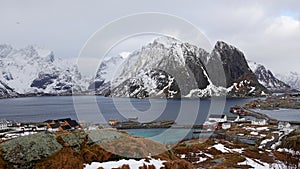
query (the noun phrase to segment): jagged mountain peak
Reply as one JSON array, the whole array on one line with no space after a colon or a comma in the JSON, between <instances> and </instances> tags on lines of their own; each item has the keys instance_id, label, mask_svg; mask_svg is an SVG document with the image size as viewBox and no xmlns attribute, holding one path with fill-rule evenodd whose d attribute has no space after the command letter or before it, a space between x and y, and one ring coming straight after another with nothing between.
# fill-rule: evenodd
<instances>
[{"instance_id":1,"label":"jagged mountain peak","mask_svg":"<svg viewBox=\"0 0 300 169\"><path fill-rule=\"evenodd\" d=\"M174 45L178 44L182 44L183 43L179 40L175 38L167 36L161 36L155 39L154 40L152 44L162 44L167 48L168 48Z\"/></svg>"},{"instance_id":2,"label":"jagged mountain peak","mask_svg":"<svg viewBox=\"0 0 300 169\"><path fill-rule=\"evenodd\" d=\"M235 56L237 55L233 55L234 52L239 53L240 56L244 56L243 52L241 51L236 47L224 41L218 40L220 41L217 41L213 49L213 53L215 51L222 51L227 52L225 51L229 52L228 51L232 52L232 54L227 56L231 57L229 56Z\"/></svg>"},{"instance_id":3,"label":"jagged mountain peak","mask_svg":"<svg viewBox=\"0 0 300 169\"><path fill-rule=\"evenodd\" d=\"M259 63L248 60L248 64L250 68L255 74L259 82L264 86L270 90L274 92L283 92L291 90L291 87L287 84L284 83L274 76L272 72L263 65Z\"/></svg>"},{"instance_id":4,"label":"jagged mountain peak","mask_svg":"<svg viewBox=\"0 0 300 169\"><path fill-rule=\"evenodd\" d=\"M237 48L231 45L224 41L220 40L218 40L215 45L215 49L224 49L222 50L227 49L232 49L230 50L234 49L238 49Z\"/></svg>"}]
</instances>

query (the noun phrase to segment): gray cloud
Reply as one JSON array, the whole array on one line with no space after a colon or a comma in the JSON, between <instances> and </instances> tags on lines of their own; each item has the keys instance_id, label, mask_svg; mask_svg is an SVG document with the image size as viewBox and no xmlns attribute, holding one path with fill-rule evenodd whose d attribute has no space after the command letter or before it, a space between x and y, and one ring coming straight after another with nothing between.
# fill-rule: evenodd
<instances>
[{"instance_id":1,"label":"gray cloud","mask_svg":"<svg viewBox=\"0 0 300 169\"><path fill-rule=\"evenodd\" d=\"M192 23L205 33L213 44L218 40L223 40L232 44L244 51L248 59L263 63L276 72L286 72L291 70L300 72L299 61L299 52L298 48L300 40L300 1L296 0L283 1L277 0L272 1L264 0L241 1L237 0L224 1L218 0L206 1L186 0L188 1L171 0L161 1L157 0L147 1L134 0L125 2L120 0L104 1L59 0L49 1L27 0L29 1L3 0L0 6L0 18L1 24L0 31L1 43L7 43L17 47L23 47L32 44L36 44L40 46L54 50L55 54L60 57L76 57L87 39L97 30L101 27L115 19L127 15L140 12L158 12L169 13L184 18Z\"/></svg>"}]
</instances>

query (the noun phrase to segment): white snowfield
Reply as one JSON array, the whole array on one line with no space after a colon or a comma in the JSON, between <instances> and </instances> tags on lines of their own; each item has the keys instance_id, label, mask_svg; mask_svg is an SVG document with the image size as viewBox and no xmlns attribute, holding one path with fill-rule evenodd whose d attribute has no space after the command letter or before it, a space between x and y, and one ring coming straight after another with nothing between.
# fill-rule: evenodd
<instances>
[{"instance_id":1,"label":"white snowfield","mask_svg":"<svg viewBox=\"0 0 300 169\"><path fill-rule=\"evenodd\" d=\"M256 159L246 158L247 159L243 162L238 163L238 165L247 165L251 166L255 169L284 169L288 167L282 163L270 164L266 163Z\"/></svg>"},{"instance_id":2,"label":"white snowfield","mask_svg":"<svg viewBox=\"0 0 300 169\"><path fill-rule=\"evenodd\" d=\"M223 153L232 153L233 152L242 153L244 149L243 148L241 149L232 149L228 148L222 144L220 143L219 143L209 148L214 148L222 152Z\"/></svg>"},{"instance_id":3,"label":"white snowfield","mask_svg":"<svg viewBox=\"0 0 300 169\"><path fill-rule=\"evenodd\" d=\"M137 168L144 166L142 165L150 166L152 165L159 169L159 168L164 167L164 164L162 163L167 162L159 159L150 159L148 163L145 159L142 159L138 161L133 159L131 159L127 160L124 159L117 161L102 162L104 163L96 162L92 162L91 164L87 164L85 165L85 169L96 169L100 167L104 168L105 169L117 168L121 167L120 168L124 165L129 165L130 169L139 169Z\"/></svg>"}]
</instances>

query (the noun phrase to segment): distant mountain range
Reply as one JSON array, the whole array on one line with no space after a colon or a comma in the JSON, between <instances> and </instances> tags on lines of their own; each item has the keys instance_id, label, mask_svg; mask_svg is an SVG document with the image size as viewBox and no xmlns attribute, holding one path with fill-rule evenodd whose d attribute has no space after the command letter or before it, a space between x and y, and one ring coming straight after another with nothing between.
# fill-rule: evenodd
<instances>
[{"instance_id":1,"label":"distant mountain range","mask_svg":"<svg viewBox=\"0 0 300 169\"><path fill-rule=\"evenodd\" d=\"M72 63L68 63L68 61L55 58L53 52L48 50L43 49L33 46L29 46L25 48L21 49L14 49L8 45L0 45L0 81L4 87L0 86L3 91L8 91L2 93L17 93L22 95L25 94L52 94L54 95L62 93L71 93L71 89L80 92L86 85L87 81L81 78L81 75L78 71L76 66Z\"/></svg>"},{"instance_id":2,"label":"distant mountain range","mask_svg":"<svg viewBox=\"0 0 300 169\"><path fill-rule=\"evenodd\" d=\"M281 80L288 84L292 88L300 91L300 74L296 72L290 72L287 74L276 74L276 77Z\"/></svg>"},{"instance_id":3,"label":"distant mountain range","mask_svg":"<svg viewBox=\"0 0 300 169\"><path fill-rule=\"evenodd\" d=\"M221 41L217 42L211 53L191 44L181 42L173 38L165 37L161 37L131 53L125 52L117 56L104 59L99 68L95 76L85 77L78 71L76 64L69 61L60 59L55 57L53 52L33 46L29 46L22 49L15 49L9 45L0 45L0 97L13 97L31 95L59 95L80 94L87 94L95 90L96 94L108 96L133 97L139 98L150 97L165 97L169 98L186 97L204 97L228 95L234 97L259 96L268 94L272 91L290 89L290 87L278 79L268 70L261 65L256 64L252 62L248 64L243 53L238 49L233 46ZM224 71L224 74L220 73L220 69Z\"/></svg>"},{"instance_id":4,"label":"distant mountain range","mask_svg":"<svg viewBox=\"0 0 300 169\"><path fill-rule=\"evenodd\" d=\"M252 61L248 61L248 64L251 69L256 75L258 79L258 81L268 89L273 92L282 92L291 91L296 88L294 88L289 85L289 83L285 83L286 81L284 80L282 81L275 77L271 71L271 70L266 69L263 65Z\"/></svg>"}]
</instances>

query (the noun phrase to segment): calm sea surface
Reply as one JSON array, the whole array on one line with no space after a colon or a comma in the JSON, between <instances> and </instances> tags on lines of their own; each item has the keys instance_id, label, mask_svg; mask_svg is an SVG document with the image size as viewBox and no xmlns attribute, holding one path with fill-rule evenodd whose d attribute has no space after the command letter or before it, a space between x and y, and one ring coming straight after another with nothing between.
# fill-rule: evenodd
<instances>
[{"instance_id":1,"label":"calm sea surface","mask_svg":"<svg viewBox=\"0 0 300 169\"><path fill-rule=\"evenodd\" d=\"M139 99L117 98L111 98L99 96L53 96L51 97L31 97L7 99L0 99L0 119L16 120L23 122L32 121L30 122L43 121L50 119L54 119L70 117L78 120L103 123L103 117L105 120L112 119L126 120L129 117L139 117L142 121L161 120L175 120L180 115L182 120L187 119L191 116L192 118L196 113L196 118L192 119L199 123L203 122L206 119L209 112L213 114L223 114L221 113L229 114L229 108L235 105L245 103L251 99L186 99L176 100L170 99L166 100L156 99ZM186 122L181 121L183 125Z\"/></svg>"},{"instance_id":2,"label":"calm sea surface","mask_svg":"<svg viewBox=\"0 0 300 169\"><path fill-rule=\"evenodd\" d=\"M70 117L77 120L82 121L98 123L105 123L110 119L125 120L130 117L137 117L143 122L157 120L176 120L177 125L184 124L201 124L205 121L209 114L224 114L232 116L229 112L230 107L248 102L252 99L236 99L232 98L222 99L185 99L177 100L171 99L167 100L155 99L139 99L117 98L110 98L99 96L55 96L53 97L35 97L4 99L0 99L0 119L16 120L22 122L38 122L53 119L65 118ZM166 129L133 129L131 130L127 130L130 134L149 138L162 143L172 143L177 142L185 138L190 138L194 137L191 130L185 129L171 129L167 131ZM275 111L260 111L280 120L296 120L300 121L300 114L299 110L279 110Z\"/></svg>"}]
</instances>

